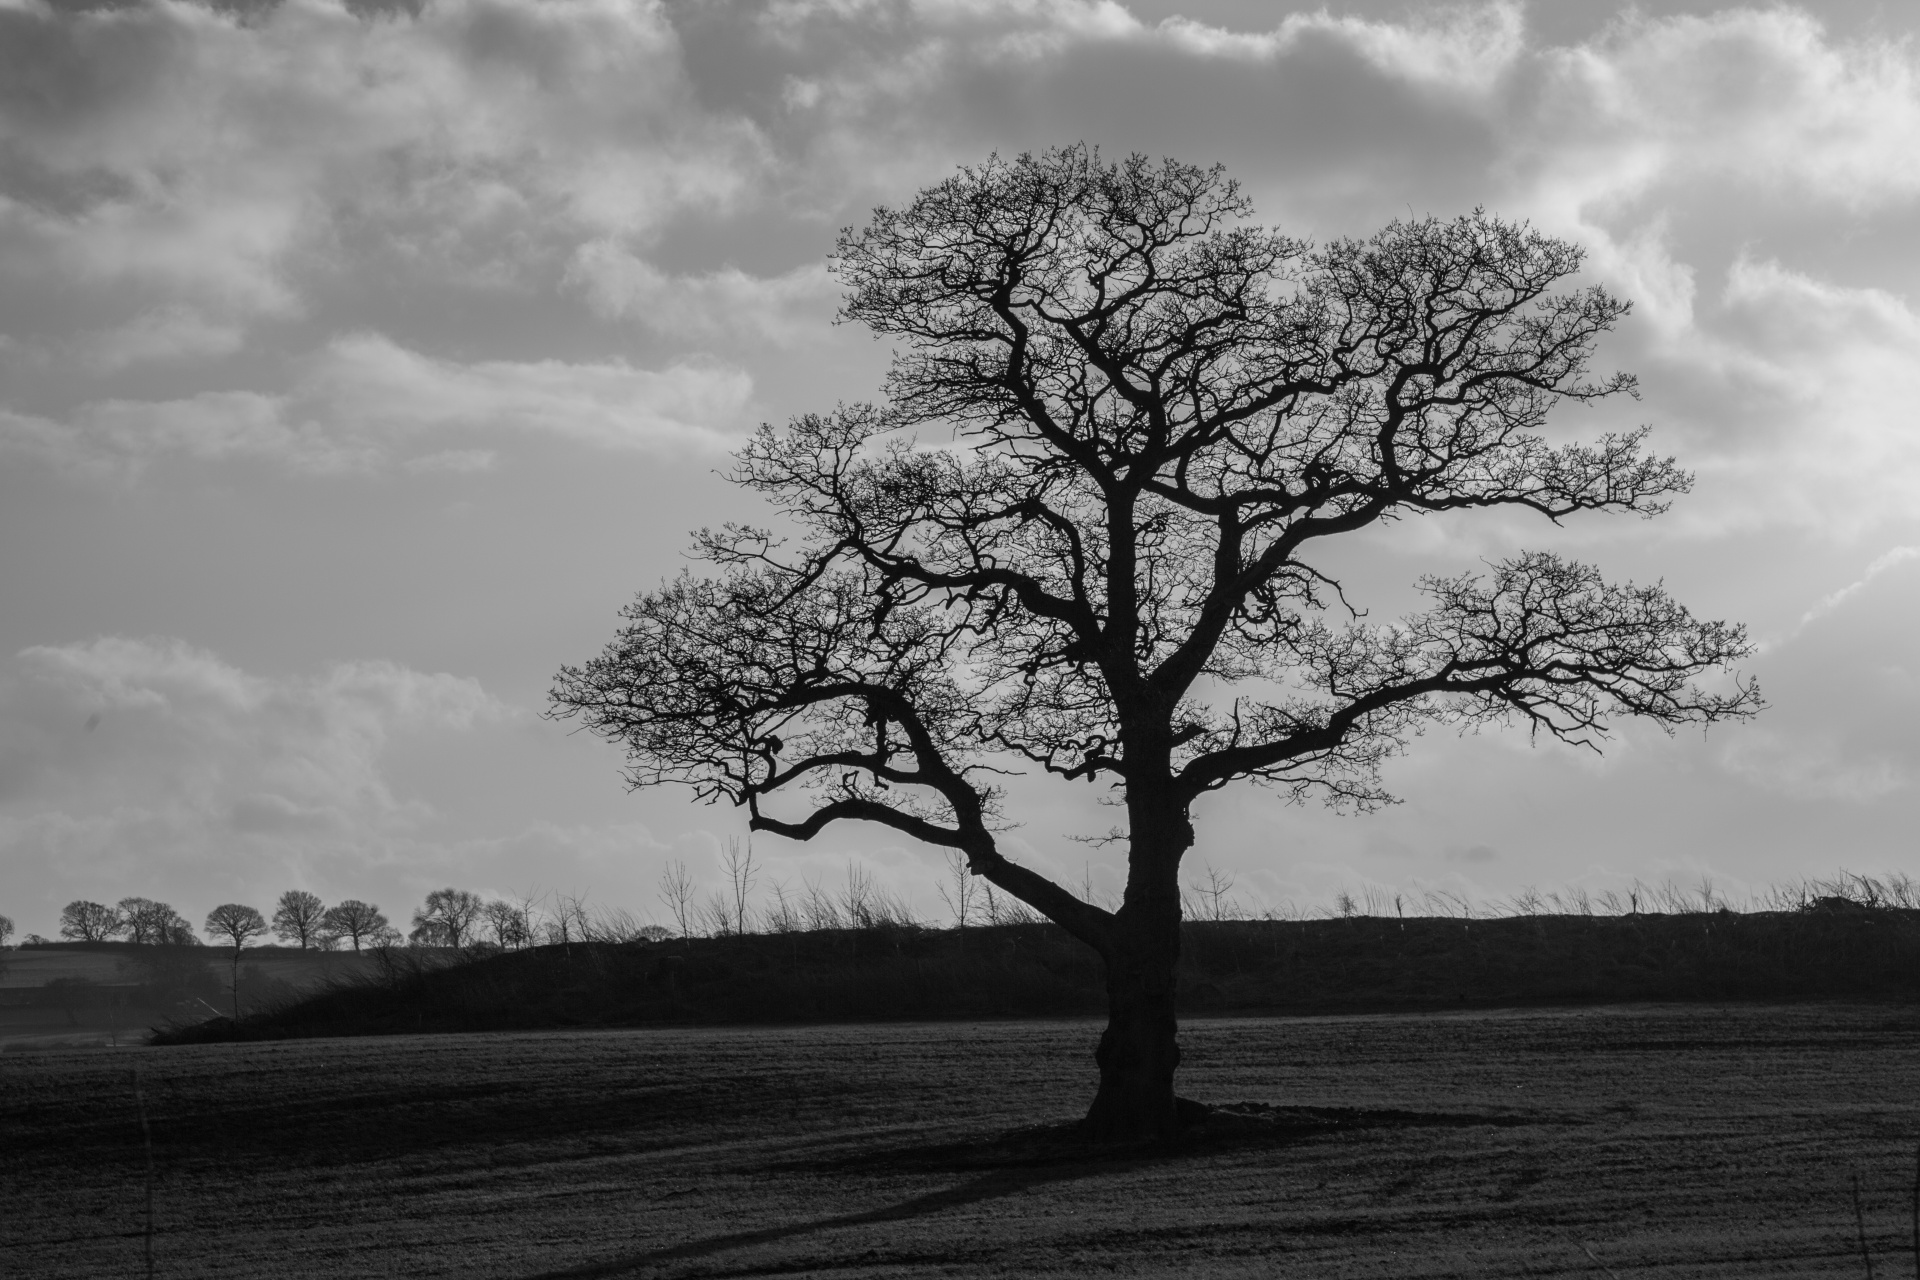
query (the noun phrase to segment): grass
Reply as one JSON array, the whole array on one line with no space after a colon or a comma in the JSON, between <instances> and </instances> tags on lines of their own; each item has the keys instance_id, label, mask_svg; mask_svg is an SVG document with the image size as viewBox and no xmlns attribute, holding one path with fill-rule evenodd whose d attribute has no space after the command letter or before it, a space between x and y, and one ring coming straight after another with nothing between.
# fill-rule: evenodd
<instances>
[{"instance_id":1,"label":"grass","mask_svg":"<svg viewBox=\"0 0 1920 1280\"><path fill-rule=\"evenodd\" d=\"M144 1155L129 1066L139 1063L156 1164L154 1273L164 1277L375 1275L509 1277L1130 1275L1411 1277L1520 1276L1860 1277L1862 1236L1883 1275L1904 1274L1913 1137L1920 1128L1920 1013L1886 1005L1803 1004L1602 1008L1296 1018L1195 1019L1184 1028L1183 1091L1223 1109L1220 1122L1175 1152L1087 1152L1051 1138L1086 1104L1098 1022L1086 1019L396 1036L1 1056L0 1256L14 1273L61 1278L139 1273Z\"/></svg>"}]
</instances>

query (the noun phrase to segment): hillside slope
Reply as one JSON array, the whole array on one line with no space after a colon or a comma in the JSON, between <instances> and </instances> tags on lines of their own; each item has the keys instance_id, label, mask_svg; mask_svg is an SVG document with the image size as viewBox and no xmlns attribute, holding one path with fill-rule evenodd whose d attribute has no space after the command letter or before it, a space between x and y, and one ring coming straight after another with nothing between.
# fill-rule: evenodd
<instances>
[{"instance_id":1,"label":"hillside slope","mask_svg":"<svg viewBox=\"0 0 1920 1280\"><path fill-rule=\"evenodd\" d=\"M575 944L484 955L451 967L415 965L400 951L380 973L233 1023L224 1019L164 1031L159 1043L220 1039L577 1027L1046 1016L1100 1013L1105 1004L1097 957L1053 925L958 929L890 928L615 944ZM1920 912L1857 909L1831 912L1451 919L1190 922L1185 926L1179 997L1184 1014L1323 1013L1603 1002L1858 999L1920 1000Z\"/></svg>"}]
</instances>

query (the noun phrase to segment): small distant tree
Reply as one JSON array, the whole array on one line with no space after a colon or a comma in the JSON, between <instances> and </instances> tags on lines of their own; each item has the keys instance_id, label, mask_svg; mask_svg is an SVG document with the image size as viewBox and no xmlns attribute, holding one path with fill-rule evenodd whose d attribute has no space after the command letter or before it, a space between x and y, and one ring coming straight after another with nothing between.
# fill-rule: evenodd
<instances>
[{"instance_id":1,"label":"small distant tree","mask_svg":"<svg viewBox=\"0 0 1920 1280\"><path fill-rule=\"evenodd\" d=\"M483 910L484 920L498 946L507 949L523 947L530 941L530 924L527 913L518 904L500 900L488 902Z\"/></svg>"},{"instance_id":2,"label":"small distant tree","mask_svg":"<svg viewBox=\"0 0 1920 1280\"><path fill-rule=\"evenodd\" d=\"M758 879L758 870L755 865L750 841L745 846L736 838L729 838L727 851L722 861L728 878L731 892L731 932L748 933L749 922L748 899Z\"/></svg>"},{"instance_id":3,"label":"small distant tree","mask_svg":"<svg viewBox=\"0 0 1920 1280\"><path fill-rule=\"evenodd\" d=\"M413 914L410 940L422 945L437 945L458 948L468 944L484 909L483 899L471 892L450 887L429 892L422 907Z\"/></svg>"},{"instance_id":4,"label":"small distant tree","mask_svg":"<svg viewBox=\"0 0 1920 1280\"><path fill-rule=\"evenodd\" d=\"M75 900L63 908L60 919L60 936L73 941L90 942L106 941L122 932L125 926L120 914L112 907L92 901Z\"/></svg>"},{"instance_id":5,"label":"small distant tree","mask_svg":"<svg viewBox=\"0 0 1920 1280\"><path fill-rule=\"evenodd\" d=\"M200 945L191 926L170 904L141 897L127 897L116 904L116 910L128 940L137 945Z\"/></svg>"},{"instance_id":6,"label":"small distant tree","mask_svg":"<svg viewBox=\"0 0 1920 1280\"><path fill-rule=\"evenodd\" d=\"M350 898L327 910L322 917L321 927L328 933L336 937L349 939L356 953L361 950L363 943L370 944L380 931L388 928L389 922L376 905Z\"/></svg>"},{"instance_id":7,"label":"small distant tree","mask_svg":"<svg viewBox=\"0 0 1920 1280\"><path fill-rule=\"evenodd\" d=\"M14 922L8 917L0 914L0 946L5 946L9 941L15 930Z\"/></svg>"},{"instance_id":8,"label":"small distant tree","mask_svg":"<svg viewBox=\"0 0 1920 1280\"><path fill-rule=\"evenodd\" d=\"M937 886L940 896L954 914L957 928L964 930L968 927L978 887L968 872L964 855L956 850L946 850L945 857L947 880Z\"/></svg>"},{"instance_id":9,"label":"small distant tree","mask_svg":"<svg viewBox=\"0 0 1920 1280\"><path fill-rule=\"evenodd\" d=\"M660 899L668 908L677 924L682 938L690 937L689 923L693 910L695 886L685 862L677 859L668 862L662 871Z\"/></svg>"},{"instance_id":10,"label":"small distant tree","mask_svg":"<svg viewBox=\"0 0 1920 1280\"><path fill-rule=\"evenodd\" d=\"M294 941L303 950L314 945L323 931L326 909L321 899L310 892L295 889L283 893L278 901L272 923L276 934L282 941Z\"/></svg>"},{"instance_id":11,"label":"small distant tree","mask_svg":"<svg viewBox=\"0 0 1920 1280\"><path fill-rule=\"evenodd\" d=\"M265 935L268 931L267 921L257 909L243 904L228 903L217 906L207 916L204 929L209 936L232 946L231 987L234 1020L238 1023L239 1018L237 969L241 950L249 940Z\"/></svg>"}]
</instances>

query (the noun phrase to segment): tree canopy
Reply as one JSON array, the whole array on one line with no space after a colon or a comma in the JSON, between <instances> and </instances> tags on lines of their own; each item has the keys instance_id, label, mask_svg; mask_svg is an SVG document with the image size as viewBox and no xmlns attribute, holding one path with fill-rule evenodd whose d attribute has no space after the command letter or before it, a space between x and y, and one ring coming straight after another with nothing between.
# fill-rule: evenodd
<instances>
[{"instance_id":1,"label":"tree canopy","mask_svg":"<svg viewBox=\"0 0 1920 1280\"><path fill-rule=\"evenodd\" d=\"M847 290L842 317L896 344L883 398L762 428L741 451L736 478L780 513L779 528L730 525L695 536L705 568L640 595L602 655L558 675L553 707L625 748L633 786L675 781L746 807L752 828L808 840L839 820L869 820L964 854L970 868L1101 950L1114 999L1093 1126L1104 1133L1173 1124L1171 966L1178 947L1178 861L1195 839L1188 812L1198 796L1243 779L1365 810L1387 800L1380 767L1425 725L1511 721L1564 741L1596 746L1620 715L1672 726L1750 715L1760 704L1752 683L1702 681L1749 652L1740 626L1696 619L1658 585L1609 584L1595 568L1540 550L1417 584L1428 606L1398 621L1374 622L1353 609L1325 551L1335 540L1387 521L1440 512L1516 507L1556 521L1589 511L1656 515L1691 482L1674 460L1647 452L1645 428L1556 444L1542 430L1555 406L1635 394L1631 376L1590 372L1594 345L1630 308L1600 285L1568 286L1583 261L1578 246L1484 213L1396 222L1368 238L1313 245L1248 223L1250 203L1222 170L1134 156L1115 164L1077 146L970 167L841 235L832 267ZM1062 779L1116 787L1127 814L1128 890L1117 913L1088 902L1001 852L1002 771L1020 762Z\"/></svg>"}]
</instances>

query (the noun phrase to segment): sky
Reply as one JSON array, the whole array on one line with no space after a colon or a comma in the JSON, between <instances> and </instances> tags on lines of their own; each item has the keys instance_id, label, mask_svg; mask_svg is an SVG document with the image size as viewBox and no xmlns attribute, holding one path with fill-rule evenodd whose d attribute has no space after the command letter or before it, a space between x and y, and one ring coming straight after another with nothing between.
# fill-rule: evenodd
<instances>
[{"instance_id":1,"label":"sky","mask_svg":"<svg viewBox=\"0 0 1920 1280\"><path fill-rule=\"evenodd\" d=\"M399 923L430 888L573 897L658 918L661 868L680 859L709 887L745 815L674 790L625 791L616 748L541 717L553 673L611 640L621 604L683 568L689 529L763 512L724 478L729 453L754 426L876 395L889 350L836 315L826 260L837 231L986 156L1072 143L1228 167L1267 225L1317 241L1482 207L1584 245L1587 274L1636 304L1596 363L1639 375L1640 401L1563 410L1553 429L1581 437L1643 422L1698 480L1666 516L1543 523L1502 516L1408 521L1351 540L1342 563L1388 608L1421 573L1454 573L1522 548L1562 549L1751 629L1768 710L1754 722L1674 735L1624 723L1599 755L1496 730L1422 737L1384 775L1400 805L1344 817L1244 784L1201 801L1189 880L1219 868L1248 906L1314 910L1341 888L1443 889L1475 898L1706 877L1728 896L1835 870L1920 873L1920 422L1920 45L1912 6L1863 2L1754 8L1669 3L1424 5L1045 0L430 0L417 4L0 1L0 913L47 936L70 899L163 898L197 923L218 902L270 903L289 887L377 902ZM1069 883L1116 892L1121 852L1073 841L1111 822L1088 786L1021 780L1011 787L1006 851ZM939 852L844 825L806 845L756 836L764 884L840 883L854 864L938 921Z\"/></svg>"}]
</instances>

